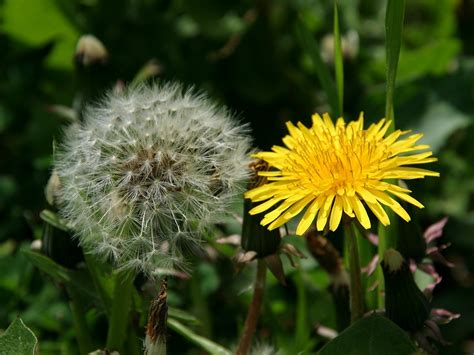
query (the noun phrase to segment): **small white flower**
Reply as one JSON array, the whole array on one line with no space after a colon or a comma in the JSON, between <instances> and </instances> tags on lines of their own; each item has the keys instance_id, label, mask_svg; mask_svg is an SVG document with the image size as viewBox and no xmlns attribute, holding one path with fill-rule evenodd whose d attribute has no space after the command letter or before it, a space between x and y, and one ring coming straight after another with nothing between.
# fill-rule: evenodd
<instances>
[{"instance_id":1,"label":"small white flower","mask_svg":"<svg viewBox=\"0 0 474 355\"><path fill-rule=\"evenodd\" d=\"M177 266L183 258L183 253L199 245L203 233L224 214L233 198L241 191L242 181L248 177L250 140L245 126L238 125L228 111L213 104L203 95L184 89L178 83L130 88L121 93L109 93L101 104L87 109L82 123L74 124L67 129L63 144L56 156L55 168L62 182L58 197L62 216L70 221L86 251L113 258L119 267L140 269L150 274L158 269Z\"/></svg>"}]
</instances>

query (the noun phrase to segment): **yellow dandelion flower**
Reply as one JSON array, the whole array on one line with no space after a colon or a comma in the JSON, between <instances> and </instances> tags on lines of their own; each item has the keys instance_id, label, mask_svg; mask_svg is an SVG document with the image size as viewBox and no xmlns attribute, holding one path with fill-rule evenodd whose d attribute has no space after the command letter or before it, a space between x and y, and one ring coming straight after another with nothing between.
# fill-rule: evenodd
<instances>
[{"instance_id":1,"label":"yellow dandelion flower","mask_svg":"<svg viewBox=\"0 0 474 355\"><path fill-rule=\"evenodd\" d=\"M297 126L287 122L289 134L282 139L286 147L272 146L272 152L261 152L253 155L267 162L275 170L258 173L269 180L266 184L246 192L245 197L255 202L263 202L250 210L250 214L256 214L268 211L260 223L272 230L283 225L306 209L297 227L296 234L302 235L316 219L316 228L321 232L329 222L329 229L333 231L339 226L343 213L358 220L364 228L369 229L371 225L366 206L370 209L383 225L390 225L390 220L383 206L387 206L406 221L410 221L410 216L395 198L403 200L422 209L422 204L409 195L410 190L386 181L388 179L415 179L427 176L440 176L437 172L409 166L437 161L427 145L416 145L422 134L405 135L411 132L397 130L387 135L391 122L384 119L364 130L363 114L361 113L358 120L346 124L343 118L339 118L335 125L328 114L312 116L312 127L308 128L298 121Z\"/></svg>"}]
</instances>

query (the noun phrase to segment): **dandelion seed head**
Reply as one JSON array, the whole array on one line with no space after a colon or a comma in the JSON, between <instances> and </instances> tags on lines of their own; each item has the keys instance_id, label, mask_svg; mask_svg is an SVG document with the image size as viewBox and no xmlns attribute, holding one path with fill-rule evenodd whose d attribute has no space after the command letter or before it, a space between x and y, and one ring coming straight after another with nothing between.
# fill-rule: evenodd
<instances>
[{"instance_id":1,"label":"dandelion seed head","mask_svg":"<svg viewBox=\"0 0 474 355\"><path fill-rule=\"evenodd\" d=\"M85 112L83 123L72 124L66 131L64 142L56 156L55 167L63 185L58 194L62 216L69 220L86 250L115 260L118 267L140 269L151 274L157 269L179 266L187 250L195 248L201 243L201 236L224 215L230 203L241 190L241 182L248 177L248 170L250 142L246 126L239 125L226 109L219 108L202 95L176 84L133 87L121 93L109 93L99 105L89 107Z\"/></svg>"}]
</instances>

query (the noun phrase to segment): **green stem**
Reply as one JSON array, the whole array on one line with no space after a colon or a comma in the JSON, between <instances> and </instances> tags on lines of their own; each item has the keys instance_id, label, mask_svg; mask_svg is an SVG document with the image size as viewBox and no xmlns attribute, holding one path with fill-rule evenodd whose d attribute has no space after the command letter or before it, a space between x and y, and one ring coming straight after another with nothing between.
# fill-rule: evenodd
<instances>
[{"instance_id":1,"label":"green stem","mask_svg":"<svg viewBox=\"0 0 474 355\"><path fill-rule=\"evenodd\" d=\"M77 343L78 341L79 349L81 354L88 354L89 352L94 350L87 323L85 316L86 314L86 310L83 304L79 301L80 297L78 297L76 290L72 287L68 287L68 293L70 297L69 304L72 312L74 325L76 333Z\"/></svg>"},{"instance_id":2,"label":"green stem","mask_svg":"<svg viewBox=\"0 0 474 355\"><path fill-rule=\"evenodd\" d=\"M202 335L208 338L212 338L212 329L211 318L207 301L203 294L201 285L202 285L201 279L202 279L198 269L193 275L190 281L191 292L192 296L194 312L196 316L200 319L202 326Z\"/></svg>"},{"instance_id":3,"label":"green stem","mask_svg":"<svg viewBox=\"0 0 474 355\"><path fill-rule=\"evenodd\" d=\"M309 338L310 334L308 330L308 314L307 299L304 280L303 279L303 273L301 269L302 268L298 268L295 273L294 281L295 283L297 295L296 310L295 340L295 346L298 351L302 351L305 347Z\"/></svg>"},{"instance_id":4,"label":"green stem","mask_svg":"<svg viewBox=\"0 0 474 355\"><path fill-rule=\"evenodd\" d=\"M133 283L134 277L129 271L118 271L115 276L115 283L114 294L112 302L111 314L109 318L109 326L107 338L107 346L108 350L116 350L122 353L123 351L123 345L127 337L127 328L129 324L129 316L132 298Z\"/></svg>"},{"instance_id":5,"label":"green stem","mask_svg":"<svg viewBox=\"0 0 474 355\"><path fill-rule=\"evenodd\" d=\"M250 305L242 334L237 348L236 355L247 355L249 352L254 334L256 329L257 323L260 313L262 304L266 278L266 267L265 263L262 259L258 259L257 264L257 273L254 285L254 292L252 302Z\"/></svg>"},{"instance_id":6,"label":"green stem","mask_svg":"<svg viewBox=\"0 0 474 355\"><path fill-rule=\"evenodd\" d=\"M84 256L87 267L95 288L102 302L105 311L108 317L110 316L111 306L111 301L110 297L102 286L101 279L100 271L98 267L98 261L94 257L94 256L90 254L85 252Z\"/></svg>"},{"instance_id":7,"label":"green stem","mask_svg":"<svg viewBox=\"0 0 474 355\"><path fill-rule=\"evenodd\" d=\"M125 348L127 349L126 354L135 355L141 355L142 353L142 346L143 348L142 342L137 334L135 330L134 330L130 332L129 332L127 341L125 344ZM165 343L165 347L166 349L166 345Z\"/></svg>"},{"instance_id":8,"label":"green stem","mask_svg":"<svg viewBox=\"0 0 474 355\"><path fill-rule=\"evenodd\" d=\"M348 238L350 277L350 299L351 321L353 323L362 317L364 313L364 307L362 290L360 262L357 242L353 222L345 224L346 234Z\"/></svg>"}]
</instances>

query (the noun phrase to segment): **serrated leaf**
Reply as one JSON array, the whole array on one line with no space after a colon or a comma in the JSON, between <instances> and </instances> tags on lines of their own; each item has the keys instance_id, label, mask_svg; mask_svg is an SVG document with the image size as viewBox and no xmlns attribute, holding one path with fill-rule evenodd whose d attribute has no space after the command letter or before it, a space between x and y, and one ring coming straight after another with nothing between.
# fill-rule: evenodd
<instances>
[{"instance_id":1,"label":"serrated leaf","mask_svg":"<svg viewBox=\"0 0 474 355\"><path fill-rule=\"evenodd\" d=\"M168 318L167 324L169 328L173 330L194 344L198 346L211 354L216 355L231 355L232 352L218 344L208 339L197 334L187 327L182 324L176 320L172 318Z\"/></svg>"},{"instance_id":2,"label":"serrated leaf","mask_svg":"<svg viewBox=\"0 0 474 355\"><path fill-rule=\"evenodd\" d=\"M33 332L27 327L25 325L21 319L17 317L7 329L4 334L0 338L0 354L5 355L33 355L35 352L37 344L37 339Z\"/></svg>"},{"instance_id":3,"label":"serrated leaf","mask_svg":"<svg viewBox=\"0 0 474 355\"><path fill-rule=\"evenodd\" d=\"M403 330L386 318L378 315L373 315L366 318L362 318L344 331L337 337L324 346L318 353L318 355L331 355L335 354L356 355L377 355L381 354L388 355L411 354L417 354L417 349Z\"/></svg>"}]
</instances>

